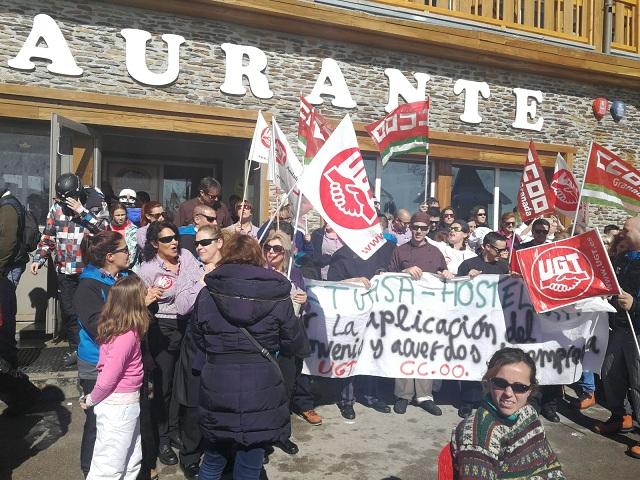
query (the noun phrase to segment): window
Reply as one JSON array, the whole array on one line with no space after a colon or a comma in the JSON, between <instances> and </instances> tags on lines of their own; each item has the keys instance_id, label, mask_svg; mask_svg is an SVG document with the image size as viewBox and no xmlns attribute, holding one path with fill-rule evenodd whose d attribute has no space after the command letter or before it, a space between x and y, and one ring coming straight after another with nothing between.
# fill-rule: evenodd
<instances>
[{"instance_id":1,"label":"window","mask_svg":"<svg viewBox=\"0 0 640 480\"><path fill-rule=\"evenodd\" d=\"M49 185L49 151L50 134L48 126L33 122L22 122L14 120L10 122L0 122L0 189L8 188L20 201L25 206L32 211L40 224L44 224L50 204Z\"/></svg>"}]
</instances>

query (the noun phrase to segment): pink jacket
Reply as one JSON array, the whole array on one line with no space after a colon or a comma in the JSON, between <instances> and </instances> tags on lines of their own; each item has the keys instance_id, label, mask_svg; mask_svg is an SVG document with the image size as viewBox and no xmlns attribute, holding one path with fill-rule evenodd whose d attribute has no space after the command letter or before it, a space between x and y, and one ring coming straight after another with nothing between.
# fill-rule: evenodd
<instances>
[{"instance_id":1,"label":"pink jacket","mask_svg":"<svg viewBox=\"0 0 640 480\"><path fill-rule=\"evenodd\" d=\"M143 367L140 340L134 331L129 331L114 338L108 343L101 344L97 368L99 372L95 386L90 395L90 404L94 405L100 402L113 393L128 393L137 391L141 388L143 381Z\"/></svg>"}]
</instances>

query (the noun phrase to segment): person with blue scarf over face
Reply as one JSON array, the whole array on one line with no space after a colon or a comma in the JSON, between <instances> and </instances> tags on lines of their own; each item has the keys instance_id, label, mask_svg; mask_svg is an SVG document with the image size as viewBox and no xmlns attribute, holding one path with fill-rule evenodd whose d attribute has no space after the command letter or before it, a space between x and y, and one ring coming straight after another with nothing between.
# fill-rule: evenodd
<instances>
[{"instance_id":1,"label":"person with blue scarf over face","mask_svg":"<svg viewBox=\"0 0 640 480\"><path fill-rule=\"evenodd\" d=\"M125 239L116 231L102 231L93 236L86 236L82 244L82 253L86 266L81 273L78 287L73 298L74 309L77 313L79 326L78 365L79 383L85 395L91 392L95 385L98 372L96 366L99 356L99 346L96 341L98 320L110 289L119 277L126 274L129 263L129 252ZM96 420L92 409L87 409L80 452L81 468L85 476L89 473L96 435ZM152 303L161 293L151 288L147 295L147 304Z\"/></svg>"}]
</instances>

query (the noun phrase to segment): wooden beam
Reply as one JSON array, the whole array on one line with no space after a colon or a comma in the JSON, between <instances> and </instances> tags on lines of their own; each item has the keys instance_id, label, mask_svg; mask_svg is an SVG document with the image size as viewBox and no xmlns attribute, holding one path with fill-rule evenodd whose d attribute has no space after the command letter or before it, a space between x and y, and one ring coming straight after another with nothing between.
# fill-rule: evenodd
<instances>
[{"instance_id":1,"label":"wooden beam","mask_svg":"<svg viewBox=\"0 0 640 480\"><path fill-rule=\"evenodd\" d=\"M556 77L573 79L582 82L588 77L590 84L614 85L637 89L640 84L640 62L635 59L603 54L526 39L522 37L469 29L454 28L423 22L393 18L297 0L262 0L258 2L251 0L114 0L110 2L146 9L240 24L253 27L356 44L423 55L427 52L429 56L529 72Z\"/></svg>"}]
</instances>

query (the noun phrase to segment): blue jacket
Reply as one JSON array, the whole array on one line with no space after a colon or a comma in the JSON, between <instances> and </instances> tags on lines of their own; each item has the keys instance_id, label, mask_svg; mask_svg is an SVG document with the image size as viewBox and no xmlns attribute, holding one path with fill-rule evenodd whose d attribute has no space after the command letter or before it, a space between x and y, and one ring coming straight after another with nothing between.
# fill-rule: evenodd
<instances>
[{"instance_id":1,"label":"blue jacket","mask_svg":"<svg viewBox=\"0 0 640 480\"><path fill-rule=\"evenodd\" d=\"M73 299L74 309L77 315L80 328L77 354L80 359L96 366L99 356L99 346L95 341L97 334L97 325L101 311L106 301L109 290L115 283L117 279L109 275L94 265L90 264L85 267L80 275L80 280Z\"/></svg>"},{"instance_id":2,"label":"blue jacket","mask_svg":"<svg viewBox=\"0 0 640 480\"><path fill-rule=\"evenodd\" d=\"M288 395L285 385L275 366L261 356L258 350L238 328L245 327L263 347L271 352L280 351L294 356L304 348L306 342L301 323L294 315L290 293L292 284L280 273L253 265L232 264L219 266L205 277L206 287L198 295L192 316L191 330L195 344L206 360L201 370L199 400L201 428L204 438L210 441L234 441L246 446L288 439L291 431Z\"/></svg>"}]
</instances>

